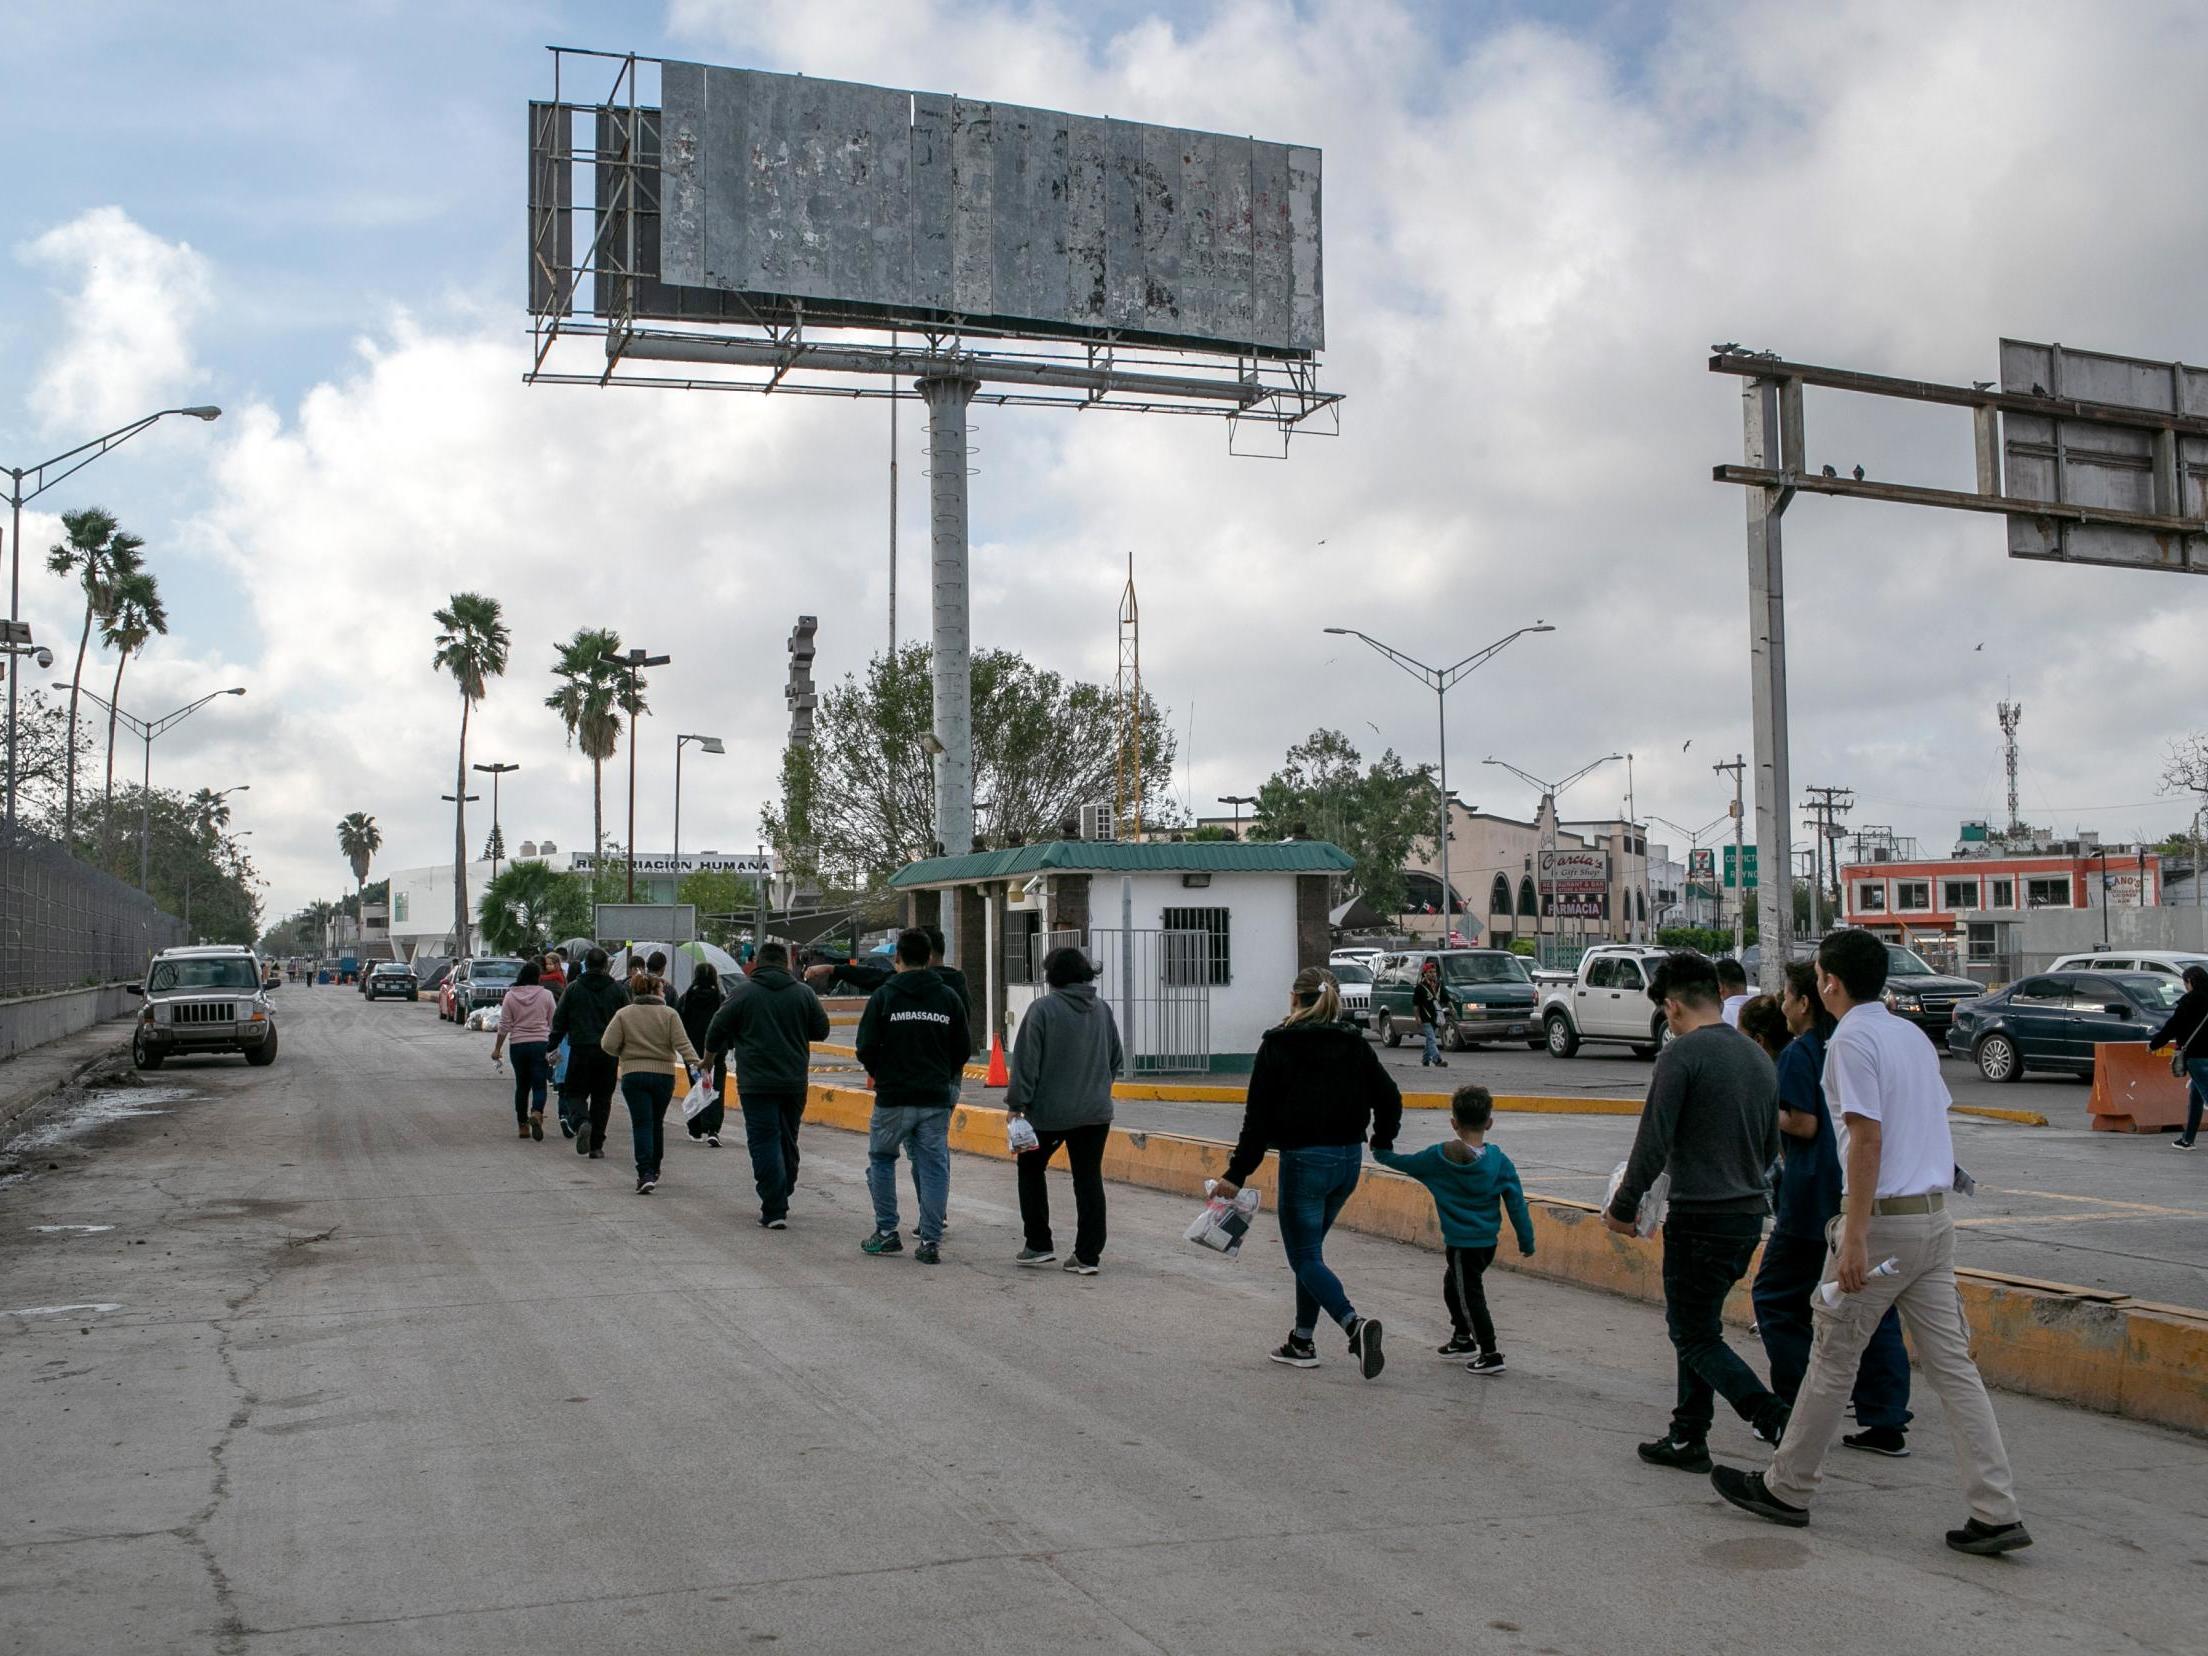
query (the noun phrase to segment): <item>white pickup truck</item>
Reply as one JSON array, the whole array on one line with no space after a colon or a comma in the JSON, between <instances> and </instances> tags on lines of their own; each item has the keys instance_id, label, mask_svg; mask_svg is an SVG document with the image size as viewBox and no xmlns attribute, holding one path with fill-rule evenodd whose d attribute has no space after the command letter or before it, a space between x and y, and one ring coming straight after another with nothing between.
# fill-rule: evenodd
<instances>
[{"instance_id":1,"label":"white pickup truck","mask_svg":"<svg viewBox=\"0 0 2208 1656\"><path fill-rule=\"evenodd\" d=\"M1585 1041L1628 1044L1636 1056L1653 1058L1671 1038L1661 1009L1649 1001L1646 990L1655 967L1671 951L1643 945L1607 945L1588 950L1570 984L1546 991L1538 1007L1547 1049L1553 1057L1571 1058Z\"/></svg>"}]
</instances>

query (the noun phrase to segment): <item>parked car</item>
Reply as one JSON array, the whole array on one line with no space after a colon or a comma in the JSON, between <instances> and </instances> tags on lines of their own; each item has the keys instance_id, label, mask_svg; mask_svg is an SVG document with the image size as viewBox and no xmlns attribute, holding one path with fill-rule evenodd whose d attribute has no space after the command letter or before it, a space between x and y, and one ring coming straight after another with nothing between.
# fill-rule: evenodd
<instances>
[{"instance_id":1,"label":"parked car","mask_svg":"<svg viewBox=\"0 0 2208 1656\"><path fill-rule=\"evenodd\" d=\"M1987 1081L2014 1082L2030 1069L2092 1075L2096 1043L2144 1042L2163 1023L2184 992L2179 981L2157 973L2094 973L2041 973L1956 1008L1946 1032L1947 1050L1974 1060Z\"/></svg>"},{"instance_id":2,"label":"parked car","mask_svg":"<svg viewBox=\"0 0 2208 1656\"><path fill-rule=\"evenodd\" d=\"M1377 973L1384 963L1388 951L1376 946L1351 946L1335 949L1330 953L1329 968L1346 962L1361 965L1371 972Z\"/></svg>"},{"instance_id":3,"label":"parked car","mask_svg":"<svg viewBox=\"0 0 2208 1656\"><path fill-rule=\"evenodd\" d=\"M1936 1046L1944 1044L1956 1006L1983 994L1983 986L1974 980L1939 972L1908 947L1888 942L1888 977L1883 999L1891 1011L1923 1030Z\"/></svg>"},{"instance_id":4,"label":"parked car","mask_svg":"<svg viewBox=\"0 0 2208 1656\"><path fill-rule=\"evenodd\" d=\"M2208 967L2208 954L2180 951L2111 949L2107 951L2075 953L2060 957L2046 969L2052 972L2152 973L2179 979L2188 967L2196 965Z\"/></svg>"},{"instance_id":5,"label":"parked car","mask_svg":"<svg viewBox=\"0 0 2208 1656\"><path fill-rule=\"evenodd\" d=\"M1373 970L1362 962L1337 956L1330 960L1328 969L1336 979L1344 1016L1359 1028L1366 1028L1370 1022L1372 988L1375 978Z\"/></svg>"},{"instance_id":6,"label":"parked car","mask_svg":"<svg viewBox=\"0 0 2208 1656\"><path fill-rule=\"evenodd\" d=\"M420 987L410 966L403 962L379 962L366 974L363 992L365 999L372 1001L383 998L402 998L410 1002L418 1001Z\"/></svg>"},{"instance_id":7,"label":"parked car","mask_svg":"<svg viewBox=\"0 0 2208 1656\"><path fill-rule=\"evenodd\" d=\"M255 1066L271 1065L278 1052L278 1036L261 964L247 947L230 945L171 948L153 957L144 983L129 990L145 1000L132 1040L132 1063L141 1070L158 1070L168 1058L206 1053L239 1053Z\"/></svg>"},{"instance_id":8,"label":"parked car","mask_svg":"<svg viewBox=\"0 0 2208 1656\"><path fill-rule=\"evenodd\" d=\"M1545 993L1540 1010L1543 1042L1553 1057L1570 1058L1588 1041L1628 1044L1636 1056L1653 1058L1671 1038L1662 1010L1651 1003L1646 992L1656 965L1672 951L1644 945L1609 945L1590 949L1582 958L1571 984Z\"/></svg>"},{"instance_id":9,"label":"parked car","mask_svg":"<svg viewBox=\"0 0 2208 1656\"><path fill-rule=\"evenodd\" d=\"M470 1011L500 1005L507 990L511 989L523 963L520 959L511 957L476 957L460 961L441 992L440 1013L450 1021L464 1023Z\"/></svg>"},{"instance_id":10,"label":"parked car","mask_svg":"<svg viewBox=\"0 0 2208 1656\"><path fill-rule=\"evenodd\" d=\"M1372 1032L1390 1048L1420 1035L1413 997L1425 961L1436 960L1451 1004L1443 1016L1439 1041L1446 1050L1463 1051L1489 1041L1523 1040L1530 1046L1540 1045L1540 1030L1535 1015L1535 987L1523 961L1505 950L1424 950L1388 955L1370 990Z\"/></svg>"}]
</instances>

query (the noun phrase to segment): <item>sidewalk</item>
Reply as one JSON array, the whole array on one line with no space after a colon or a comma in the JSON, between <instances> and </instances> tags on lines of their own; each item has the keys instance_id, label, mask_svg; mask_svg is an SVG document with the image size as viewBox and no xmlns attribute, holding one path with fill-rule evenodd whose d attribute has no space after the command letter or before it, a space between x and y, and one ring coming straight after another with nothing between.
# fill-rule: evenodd
<instances>
[{"instance_id":1,"label":"sidewalk","mask_svg":"<svg viewBox=\"0 0 2208 1656\"><path fill-rule=\"evenodd\" d=\"M0 1133L18 1117L70 1085L101 1060L127 1055L132 1020L122 1017L32 1049L0 1063Z\"/></svg>"}]
</instances>

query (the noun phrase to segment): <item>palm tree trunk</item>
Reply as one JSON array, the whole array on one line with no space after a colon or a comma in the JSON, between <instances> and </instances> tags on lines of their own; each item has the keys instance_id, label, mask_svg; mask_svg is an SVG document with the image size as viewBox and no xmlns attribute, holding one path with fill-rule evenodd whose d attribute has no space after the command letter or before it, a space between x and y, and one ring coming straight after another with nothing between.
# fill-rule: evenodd
<instances>
[{"instance_id":1,"label":"palm tree trunk","mask_svg":"<svg viewBox=\"0 0 2208 1656\"><path fill-rule=\"evenodd\" d=\"M455 795L456 825L455 877L456 881L455 960L468 954L468 912L466 892L467 846L465 824L466 777L467 773L466 754L467 735L471 703L463 690L463 716L460 734Z\"/></svg>"},{"instance_id":2,"label":"palm tree trunk","mask_svg":"<svg viewBox=\"0 0 2208 1656\"><path fill-rule=\"evenodd\" d=\"M594 883L603 858L602 764L602 759L594 755L592 760L593 766L593 821L594 843L593 877Z\"/></svg>"},{"instance_id":3,"label":"palm tree trunk","mask_svg":"<svg viewBox=\"0 0 2208 1656\"><path fill-rule=\"evenodd\" d=\"M114 755L120 687L129 656L126 650L119 659L111 691L103 804L100 863L103 868L107 866L111 851L113 822L112 809L112 790L114 767Z\"/></svg>"},{"instance_id":4,"label":"palm tree trunk","mask_svg":"<svg viewBox=\"0 0 2208 1656\"><path fill-rule=\"evenodd\" d=\"M75 665L72 676L67 739L65 755L65 810L62 839L65 846L71 845L73 838L75 791L75 757L74 742L77 728L81 679L94 613L94 603L88 592L86 608Z\"/></svg>"}]
</instances>

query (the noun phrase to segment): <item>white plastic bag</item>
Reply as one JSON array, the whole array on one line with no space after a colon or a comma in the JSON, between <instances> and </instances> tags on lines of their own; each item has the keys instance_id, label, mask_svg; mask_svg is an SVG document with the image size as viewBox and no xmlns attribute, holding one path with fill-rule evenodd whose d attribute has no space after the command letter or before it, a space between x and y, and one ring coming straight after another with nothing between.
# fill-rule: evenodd
<instances>
[{"instance_id":1,"label":"white plastic bag","mask_svg":"<svg viewBox=\"0 0 2208 1656\"><path fill-rule=\"evenodd\" d=\"M713 1086L711 1071L693 1071L691 1087L684 1101L684 1118L686 1122L693 1120L720 1100Z\"/></svg>"},{"instance_id":2,"label":"white plastic bag","mask_svg":"<svg viewBox=\"0 0 2208 1656\"><path fill-rule=\"evenodd\" d=\"M1024 1115L1008 1116L1007 1125L1008 1151L1014 1156L1039 1148L1039 1138L1036 1131Z\"/></svg>"},{"instance_id":3,"label":"white plastic bag","mask_svg":"<svg viewBox=\"0 0 2208 1656\"><path fill-rule=\"evenodd\" d=\"M1206 1179L1205 1185L1208 1201L1184 1232L1184 1240L1221 1253L1228 1259L1236 1259L1251 1222L1260 1207L1261 1195L1255 1188L1243 1187L1232 1200L1214 1194L1219 1181Z\"/></svg>"},{"instance_id":4,"label":"white plastic bag","mask_svg":"<svg viewBox=\"0 0 2208 1656\"><path fill-rule=\"evenodd\" d=\"M1658 1174L1643 1195L1635 1222L1636 1234L1644 1238L1654 1235L1664 1222L1668 1208L1668 1198L1671 1181L1667 1170ZM1628 1163L1621 1160L1610 1175L1603 1200L1603 1211L1608 1212L1624 1179Z\"/></svg>"}]
</instances>

